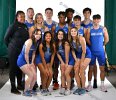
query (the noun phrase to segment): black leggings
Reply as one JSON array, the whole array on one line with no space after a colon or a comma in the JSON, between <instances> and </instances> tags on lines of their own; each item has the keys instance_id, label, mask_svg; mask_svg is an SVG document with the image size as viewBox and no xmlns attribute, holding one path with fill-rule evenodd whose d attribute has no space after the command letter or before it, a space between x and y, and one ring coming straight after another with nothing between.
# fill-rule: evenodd
<instances>
[{"instance_id":1,"label":"black leggings","mask_svg":"<svg viewBox=\"0 0 116 100\"><path fill-rule=\"evenodd\" d=\"M15 77L17 78L17 85L20 85L21 87L22 76L22 72L18 66L17 65L17 60L20 53L20 52L12 47L8 47L8 50L9 62L10 69L9 76L11 84L11 88L16 88Z\"/></svg>"}]
</instances>

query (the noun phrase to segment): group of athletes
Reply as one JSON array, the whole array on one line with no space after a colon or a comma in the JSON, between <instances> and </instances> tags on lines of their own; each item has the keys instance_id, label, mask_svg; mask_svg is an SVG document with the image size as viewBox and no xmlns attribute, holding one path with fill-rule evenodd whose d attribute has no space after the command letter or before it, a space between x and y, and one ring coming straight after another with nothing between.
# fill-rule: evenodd
<instances>
[{"instance_id":1,"label":"group of athletes","mask_svg":"<svg viewBox=\"0 0 116 100\"><path fill-rule=\"evenodd\" d=\"M91 13L91 9L89 8L84 8L83 11L84 19L82 22L81 18L82 17L78 15L72 16L75 12L73 8L68 8L64 11L62 11L58 12L58 16L59 22L56 22L52 20L53 13L53 9L51 8L46 8L45 11L45 17L46 19L44 20L42 13L38 13L35 15L35 19L33 19L34 13L34 9L32 8L28 8L27 11L27 18L25 21L25 15L23 11L17 11L17 17L16 17L19 22L19 23L23 23L27 25L28 29L29 37L28 39L25 39L24 44L21 49L22 49L17 58L17 67L19 67L24 74L28 76L28 78L24 79L25 83L23 95L28 96L37 95L36 87L37 83L37 68L39 69L40 73L40 84L41 94L44 96L51 95L51 92L48 90L52 80L53 88L53 90L56 90L60 88L59 94L64 95L69 95L72 93L71 90L75 86L74 81L75 80L77 88L73 92L73 94L78 95L85 94L86 92L90 92L93 88L97 88L97 71L96 58L97 60L99 65L100 73L101 84L100 88L102 92L107 92L107 89L104 84L105 74L105 53L104 46L108 43L109 39L108 33L106 27L100 26L101 16L98 14L93 15L93 20L90 19ZM86 80L85 71L89 66L88 77L88 85L86 88L85 84ZM58 76L58 68L60 67L61 79L61 83L59 87ZM16 94L20 94L20 92L12 89L11 92ZM92 77L92 76L94 76L93 87L91 83ZM5 40L7 40L6 37L8 37L8 31L5 37ZM11 87L13 83L14 82L11 82Z\"/></svg>"}]
</instances>

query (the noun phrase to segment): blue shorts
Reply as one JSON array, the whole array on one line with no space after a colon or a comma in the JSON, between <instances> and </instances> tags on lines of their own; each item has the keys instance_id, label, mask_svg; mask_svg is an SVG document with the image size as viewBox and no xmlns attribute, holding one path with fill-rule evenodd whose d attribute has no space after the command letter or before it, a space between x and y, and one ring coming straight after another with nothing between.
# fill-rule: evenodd
<instances>
[{"instance_id":1,"label":"blue shorts","mask_svg":"<svg viewBox=\"0 0 116 100\"><path fill-rule=\"evenodd\" d=\"M42 61L40 54L38 54L37 56L36 54L35 63L36 65L37 63L37 65L43 62ZM51 57L44 57L46 62L46 63L50 63L51 59Z\"/></svg>"},{"instance_id":2,"label":"blue shorts","mask_svg":"<svg viewBox=\"0 0 116 100\"><path fill-rule=\"evenodd\" d=\"M90 58L91 60L91 52L89 48L87 48L86 51L85 58ZM76 52L76 54L77 58L81 59L82 53L83 52Z\"/></svg>"},{"instance_id":3,"label":"blue shorts","mask_svg":"<svg viewBox=\"0 0 116 100\"><path fill-rule=\"evenodd\" d=\"M70 54L69 55L69 60L68 65L74 66L74 62L75 64L73 56ZM63 57L61 56L64 62L65 62L65 57Z\"/></svg>"},{"instance_id":4,"label":"blue shorts","mask_svg":"<svg viewBox=\"0 0 116 100\"><path fill-rule=\"evenodd\" d=\"M22 67L23 65L27 64L27 63L24 56L20 54L18 57L17 61L17 65L18 67ZM31 60L33 59L29 59L30 64L31 62Z\"/></svg>"},{"instance_id":5,"label":"blue shorts","mask_svg":"<svg viewBox=\"0 0 116 100\"><path fill-rule=\"evenodd\" d=\"M91 52L92 56L90 64L89 63L90 66L95 64L96 62L96 58L98 60L99 66L104 66L105 64L105 60L106 60L105 56L105 52L103 51L94 51L96 52Z\"/></svg>"}]
</instances>

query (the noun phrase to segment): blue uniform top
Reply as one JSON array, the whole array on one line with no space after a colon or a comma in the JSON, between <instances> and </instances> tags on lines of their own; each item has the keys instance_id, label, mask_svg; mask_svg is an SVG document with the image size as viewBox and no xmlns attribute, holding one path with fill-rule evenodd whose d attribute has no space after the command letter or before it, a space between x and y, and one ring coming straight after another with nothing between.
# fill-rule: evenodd
<instances>
[{"instance_id":1,"label":"blue uniform top","mask_svg":"<svg viewBox=\"0 0 116 100\"><path fill-rule=\"evenodd\" d=\"M99 26L99 28L98 29L94 29L92 26L90 29L90 38L91 46L90 47L91 51L103 51L104 50L103 45L104 37L103 26Z\"/></svg>"},{"instance_id":2,"label":"blue uniform top","mask_svg":"<svg viewBox=\"0 0 116 100\"><path fill-rule=\"evenodd\" d=\"M52 24L48 24L45 20L44 22L44 26L48 27L49 30L51 30L53 26L57 25L56 24L56 22L54 21L52 21Z\"/></svg>"},{"instance_id":3,"label":"blue uniform top","mask_svg":"<svg viewBox=\"0 0 116 100\"><path fill-rule=\"evenodd\" d=\"M67 35L68 33L68 24L64 25L65 26L61 28L58 24L56 26L55 33L57 33L59 29L63 29L64 30Z\"/></svg>"},{"instance_id":4,"label":"blue uniform top","mask_svg":"<svg viewBox=\"0 0 116 100\"><path fill-rule=\"evenodd\" d=\"M64 50L62 45L59 45L58 53L59 53L64 61L65 61L65 48ZM69 59L73 58L72 57L72 53L70 51L69 53Z\"/></svg>"},{"instance_id":5,"label":"blue uniform top","mask_svg":"<svg viewBox=\"0 0 116 100\"><path fill-rule=\"evenodd\" d=\"M36 51L36 47L33 45L32 45L29 51L29 59L33 58L32 57L33 51ZM20 56L21 54L24 58L25 56L25 47L26 45L23 46Z\"/></svg>"},{"instance_id":6,"label":"blue uniform top","mask_svg":"<svg viewBox=\"0 0 116 100\"><path fill-rule=\"evenodd\" d=\"M25 23L27 26L29 28L33 26L34 26L34 21L31 23L29 23L26 19Z\"/></svg>"},{"instance_id":7,"label":"blue uniform top","mask_svg":"<svg viewBox=\"0 0 116 100\"><path fill-rule=\"evenodd\" d=\"M93 26L93 22L91 20L90 23L86 24L85 25L83 21L81 24L81 26L83 26L85 28L89 28Z\"/></svg>"},{"instance_id":8,"label":"blue uniform top","mask_svg":"<svg viewBox=\"0 0 116 100\"><path fill-rule=\"evenodd\" d=\"M81 26L78 30L78 35L83 36L84 36L84 27Z\"/></svg>"},{"instance_id":9,"label":"blue uniform top","mask_svg":"<svg viewBox=\"0 0 116 100\"><path fill-rule=\"evenodd\" d=\"M47 50L45 52L44 57L46 61L46 62L50 62L52 54L50 50L50 47L47 47Z\"/></svg>"}]
</instances>

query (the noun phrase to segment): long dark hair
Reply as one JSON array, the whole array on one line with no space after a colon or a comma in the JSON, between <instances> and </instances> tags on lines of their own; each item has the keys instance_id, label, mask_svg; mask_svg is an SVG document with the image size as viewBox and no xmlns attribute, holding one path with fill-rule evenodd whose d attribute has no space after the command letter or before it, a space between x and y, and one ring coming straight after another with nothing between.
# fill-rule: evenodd
<instances>
[{"instance_id":1,"label":"long dark hair","mask_svg":"<svg viewBox=\"0 0 116 100\"><path fill-rule=\"evenodd\" d=\"M53 43L52 33L50 31L46 31L44 34L43 39L43 43L42 41L43 47L44 48L42 48L45 53L47 50L46 42L45 37L48 33L49 34L51 35L50 48L50 52L53 53L54 51L54 46L53 45L54 41Z\"/></svg>"},{"instance_id":2,"label":"long dark hair","mask_svg":"<svg viewBox=\"0 0 116 100\"><path fill-rule=\"evenodd\" d=\"M36 54L40 53L39 52L38 48L39 50L39 44L41 43L42 39L42 33L40 29L36 29L32 32L32 36L29 38L31 38L33 43L36 48ZM41 33L41 38L37 41L35 41L35 36L38 32L39 30Z\"/></svg>"},{"instance_id":3,"label":"long dark hair","mask_svg":"<svg viewBox=\"0 0 116 100\"><path fill-rule=\"evenodd\" d=\"M23 11L17 11L17 13L16 13L14 22L18 22L17 17L22 14L26 15L25 14Z\"/></svg>"},{"instance_id":4,"label":"long dark hair","mask_svg":"<svg viewBox=\"0 0 116 100\"><path fill-rule=\"evenodd\" d=\"M76 29L77 30L77 28L76 27L72 27L70 30L69 35L69 42L72 50L74 50L74 48L72 44L73 40L72 36L71 35L71 31L72 29ZM79 40L78 33L77 31L76 41L76 48L78 49L79 44Z\"/></svg>"},{"instance_id":5,"label":"long dark hair","mask_svg":"<svg viewBox=\"0 0 116 100\"><path fill-rule=\"evenodd\" d=\"M62 40L63 50L64 48L66 40L68 42L66 38L66 34L64 30L63 29L59 29L56 34L56 39L55 43L56 47L56 51L58 51L59 47L59 43L58 34L60 31L63 32L63 39Z\"/></svg>"}]
</instances>

